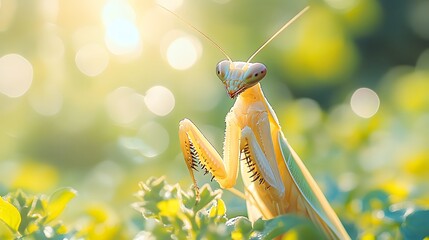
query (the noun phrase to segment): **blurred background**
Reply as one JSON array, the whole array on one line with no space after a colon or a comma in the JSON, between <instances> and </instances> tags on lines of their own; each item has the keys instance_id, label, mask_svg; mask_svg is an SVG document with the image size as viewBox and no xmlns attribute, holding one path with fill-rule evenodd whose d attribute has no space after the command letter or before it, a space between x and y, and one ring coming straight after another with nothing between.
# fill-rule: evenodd
<instances>
[{"instance_id":1,"label":"blurred background","mask_svg":"<svg viewBox=\"0 0 429 240\"><path fill-rule=\"evenodd\" d=\"M84 227L90 221L81 214L101 214L100 231L107 237L133 235L133 227L127 219L135 214L131 207L138 184L151 176L165 176L170 183L178 182L185 188L192 184L179 147L178 122L185 117L192 120L221 153L224 130L224 118L235 101L228 98L214 71L217 62L225 58L214 45L170 13L159 7L157 3L175 12L210 37L225 50L232 59L246 61L253 52L285 23L307 5L311 6L310 10L280 35L252 60L267 65L268 75L262 82L263 91L277 114L286 136L325 191L342 218L351 220L360 212L354 201L373 189L385 190L395 202L409 201L429 207L429 13L429 1L375 0L330 0L318 1L278 0L215 0L207 1L185 0L114 0L76 1L42 0L36 1L0 0L0 191L2 195L19 188L34 193L49 193L60 186L70 186L80 192L68 211L69 218ZM232 214L245 214L242 202L226 194ZM197 174L200 184L210 181L210 177Z\"/></svg>"}]
</instances>

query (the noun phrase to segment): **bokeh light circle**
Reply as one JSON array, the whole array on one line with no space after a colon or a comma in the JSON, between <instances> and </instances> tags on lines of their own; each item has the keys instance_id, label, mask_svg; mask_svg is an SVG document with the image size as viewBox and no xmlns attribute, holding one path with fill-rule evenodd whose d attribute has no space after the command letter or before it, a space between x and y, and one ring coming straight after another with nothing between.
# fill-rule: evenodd
<instances>
[{"instance_id":1,"label":"bokeh light circle","mask_svg":"<svg viewBox=\"0 0 429 240\"><path fill-rule=\"evenodd\" d=\"M153 113L159 116L165 116L171 112L174 108L175 104L175 99L173 94L168 88L161 86L155 86L147 90L147 91L144 97L144 101L148 109Z\"/></svg>"},{"instance_id":2,"label":"bokeh light circle","mask_svg":"<svg viewBox=\"0 0 429 240\"><path fill-rule=\"evenodd\" d=\"M27 59L20 55L16 54L9 54L0 58L0 92L4 94L9 97L15 98L24 95L29 89L32 83L33 77L33 67L31 63Z\"/></svg>"},{"instance_id":3,"label":"bokeh light circle","mask_svg":"<svg viewBox=\"0 0 429 240\"><path fill-rule=\"evenodd\" d=\"M185 36L174 39L170 44L167 49L167 60L171 67L178 70L185 70L191 67L195 64L199 57L198 49L199 45L199 42L189 37L183 37Z\"/></svg>"},{"instance_id":4,"label":"bokeh light circle","mask_svg":"<svg viewBox=\"0 0 429 240\"><path fill-rule=\"evenodd\" d=\"M134 89L127 87L119 87L113 91L107 96L106 103L106 107L110 117L112 120L120 124L128 124L135 120L141 114L143 107L143 97L134 91Z\"/></svg>"},{"instance_id":5,"label":"bokeh light circle","mask_svg":"<svg viewBox=\"0 0 429 240\"><path fill-rule=\"evenodd\" d=\"M81 72L88 76L94 77L100 74L107 68L109 60L109 56L107 51L101 46L97 44L88 44L79 49L79 50L76 54L75 61L78 68Z\"/></svg>"},{"instance_id":6,"label":"bokeh light circle","mask_svg":"<svg viewBox=\"0 0 429 240\"><path fill-rule=\"evenodd\" d=\"M372 90L368 88L358 88L353 94L351 98L350 103L352 109L354 113L360 117L365 118L369 118L376 114L379 108L380 102L380 100L377 94Z\"/></svg>"}]
</instances>

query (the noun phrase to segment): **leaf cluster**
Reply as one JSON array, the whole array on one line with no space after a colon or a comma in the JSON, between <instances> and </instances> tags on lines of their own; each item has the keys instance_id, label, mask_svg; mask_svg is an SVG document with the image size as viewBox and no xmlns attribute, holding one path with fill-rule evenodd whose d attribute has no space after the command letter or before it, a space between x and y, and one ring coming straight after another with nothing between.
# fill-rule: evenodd
<instances>
[{"instance_id":1,"label":"leaf cluster","mask_svg":"<svg viewBox=\"0 0 429 240\"><path fill-rule=\"evenodd\" d=\"M32 195L19 190L10 193L3 197L0 197L0 225L5 224L1 227L10 231L0 231L0 239L62 239L69 238L75 235L76 231L68 231L64 224L57 219L71 199L75 197L77 193L73 188L61 188L49 196L45 195Z\"/></svg>"},{"instance_id":2,"label":"leaf cluster","mask_svg":"<svg viewBox=\"0 0 429 240\"><path fill-rule=\"evenodd\" d=\"M253 239L272 239L284 234L293 229L292 234L319 239L324 238L309 220L293 215L284 215L268 220L264 220L260 219L252 224L247 217L241 216L229 219L226 214L226 208L224 203L221 198L222 190L212 190L209 185L205 185L201 188L199 199L190 188L188 191L183 191L178 184L174 185L169 185L164 178L151 178L144 183L141 183L137 196L140 200L133 205L143 216L143 221L141 225L143 229L137 236L137 239Z\"/></svg>"},{"instance_id":3,"label":"leaf cluster","mask_svg":"<svg viewBox=\"0 0 429 240\"><path fill-rule=\"evenodd\" d=\"M362 227L365 227L363 235L382 236L388 237L390 239L404 239L408 240L421 239L425 239L425 237L429 237L429 210L422 209L414 204L404 202L392 204L388 194L384 191L380 190L375 190L370 192L369 192L360 200L361 212L355 222Z\"/></svg>"}]
</instances>

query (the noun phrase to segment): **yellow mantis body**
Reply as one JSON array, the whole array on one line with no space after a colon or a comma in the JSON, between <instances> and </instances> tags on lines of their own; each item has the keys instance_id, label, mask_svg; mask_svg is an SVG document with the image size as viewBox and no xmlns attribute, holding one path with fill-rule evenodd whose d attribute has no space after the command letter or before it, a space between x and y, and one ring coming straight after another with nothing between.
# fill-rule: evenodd
<instances>
[{"instance_id":1,"label":"yellow mantis body","mask_svg":"<svg viewBox=\"0 0 429 240\"><path fill-rule=\"evenodd\" d=\"M293 213L307 217L312 221L331 239L351 239L315 181L299 157L288 143L282 132L276 115L263 93L259 81L263 79L267 71L265 66L260 63L250 63L251 59L269 42L292 22L308 9L308 6L287 23L260 48L250 58L247 62L234 62L230 59L222 61L217 65L216 72L224 85L229 96L237 100L225 118L226 125L223 158L219 154L193 123L187 119L182 120L179 125L179 136L184 158L195 186L197 186L193 171L200 165L208 172L210 172L223 189L231 189L235 186L240 165L242 177L244 184L244 192L250 221L254 221L261 217L265 219L269 219L287 213Z\"/></svg>"}]
</instances>

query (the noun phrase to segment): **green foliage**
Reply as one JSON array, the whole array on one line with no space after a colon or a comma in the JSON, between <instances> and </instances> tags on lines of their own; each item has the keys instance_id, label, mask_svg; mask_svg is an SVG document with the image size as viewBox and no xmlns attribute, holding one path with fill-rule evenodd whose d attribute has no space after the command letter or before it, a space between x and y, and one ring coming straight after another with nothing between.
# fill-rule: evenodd
<instances>
[{"instance_id":1,"label":"green foliage","mask_svg":"<svg viewBox=\"0 0 429 240\"><path fill-rule=\"evenodd\" d=\"M405 239L422 239L426 237L429 237L429 210L419 210L404 215L405 220L401 223L401 231L404 236Z\"/></svg>"},{"instance_id":2,"label":"green foliage","mask_svg":"<svg viewBox=\"0 0 429 240\"><path fill-rule=\"evenodd\" d=\"M163 178L157 179L151 178L144 183L140 183L140 190L137 194L141 201L135 204L135 207L142 213L145 218L145 230L139 234L153 235L159 238L168 238L173 235L179 239L183 239L188 237L199 238L203 236L207 236L211 239L215 239L221 237L225 237L225 231L218 231L221 227L225 228L226 218L223 211L218 211L225 206L220 198L221 191L212 191L207 185L202 188L200 194L200 201L197 201L195 195L185 193L178 185L172 186L167 184ZM210 208L213 214L210 215Z\"/></svg>"},{"instance_id":3,"label":"green foliage","mask_svg":"<svg viewBox=\"0 0 429 240\"><path fill-rule=\"evenodd\" d=\"M184 192L178 184L172 185L168 184L164 178L151 178L140 184L140 189L136 195L140 200L132 205L144 216L123 221L133 223L137 230L125 233L126 228L118 228L113 225L108 228L88 222L82 230L69 230L58 218L68 204L76 195L76 191L70 188L61 188L49 196L45 195L32 195L19 190L8 194L0 199L0 239L60 239L76 237L86 239L113 239L122 238L126 239L134 235L136 239L258 239L272 239L282 235L288 239L324 239L323 234L308 219L290 214L284 215L268 220L259 219L252 224L246 216L240 216L231 218L227 217L227 208L222 198L222 190L212 190L209 185L203 185L197 198L192 187ZM394 203L387 192L380 190L373 190L346 204L346 208L353 204L358 206L356 216L348 216L350 222L343 222L352 239L377 239L381 237L389 239L402 239L411 240L429 238L429 210L424 210L412 203ZM93 210L92 215L103 222L108 218L104 210ZM82 212L83 218L88 218L91 214ZM340 217L345 213L339 212Z\"/></svg>"},{"instance_id":4,"label":"green foliage","mask_svg":"<svg viewBox=\"0 0 429 240\"><path fill-rule=\"evenodd\" d=\"M222 194L221 190L212 191L209 185L204 185L200 191L200 198L198 199L191 189L186 192L182 190L179 185L169 185L164 178L151 178L144 183L140 183L140 190L137 194L140 201L134 204L135 208L142 213L144 230L137 235L140 237L153 237L157 239L268 239L272 239L286 233L292 229L300 236L306 231L310 230L311 236L319 239L323 237L312 224L309 220L293 215L283 215L270 220L265 220L259 219L253 225L247 218L242 216L228 219L226 213L226 208L224 203L220 198Z\"/></svg>"},{"instance_id":5,"label":"green foliage","mask_svg":"<svg viewBox=\"0 0 429 240\"><path fill-rule=\"evenodd\" d=\"M361 229L361 236L383 236L389 239L405 239L409 240L416 239L424 239L425 237L429 237L429 229L426 227L429 226L429 210L424 210L410 203L399 203L395 204L390 200L389 196L386 192L379 190L375 190L368 193L359 200L360 210L358 218L356 220L355 224L362 228L366 227L365 229Z\"/></svg>"},{"instance_id":6,"label":"green foliage","mask_svg":"<svg viewBox=\"0 0 429 240\"><path fill-rule=\"evenodd\" d=\"M174 185L169 185L164 178L151 178L145 182L140 184L140 190L137 194L140 201L133 205L143 215L142 230L137 236L142 238L167 239L272 239L281 235L295 239L323 239L324 236L308 219L289 214L266 220L259 219L252 224L247 217L242 216L227 218L225 203L221 200L222 190L213 190L207 185L202 186L199 202L192 190L183 191L178 184ZM375 190L367 193L360 198L350 202L347 206L354 204L359 206L359 211L351 223L343 222L352 239L375 239L382 236L391 239L422 239L429 236L429 230L425 227L429 225L429 211L421 209L411 204L394 204L387 192L380 190Z\"/></svg>"},{"instance_id":7,"label":"green foliage","mask_svg":"<svg viewBox=\"0 0 429 240\"><path fill-rule=\"evenodd\" d=\"M56 218L61 214L68 203L72 199L76 196L76 191L71 188L62 188L55 191L51 196L41 195L33 195L25 193L20 190L7 194L4 198L0 198L0 220L6 225L10 232L0 232L0 239L19 239L23 238L28 239L60 239L69 238L75 235L76 231L68 231L66 227Z\"/></svg>"}]
</instances>

